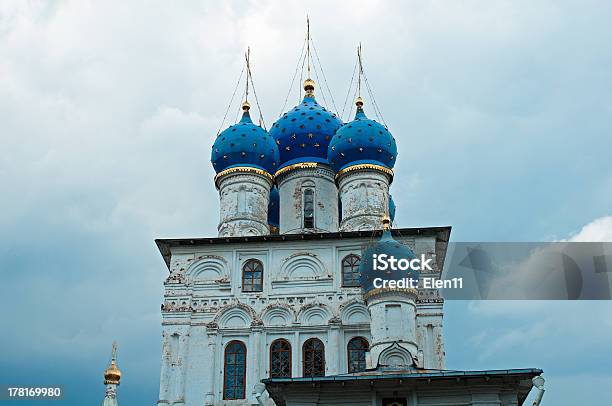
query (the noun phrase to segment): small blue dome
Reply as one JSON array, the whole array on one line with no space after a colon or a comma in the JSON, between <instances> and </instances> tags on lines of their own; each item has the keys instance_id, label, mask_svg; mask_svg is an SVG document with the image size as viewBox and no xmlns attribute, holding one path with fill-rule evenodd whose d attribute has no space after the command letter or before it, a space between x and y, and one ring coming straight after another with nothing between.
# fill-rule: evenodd
<instances>
[{"instance_id":1,"label":"small blue dome","mask_svg":"<svg viewBox=\"0 0 612 406\"><path fill-rule=\"evenodd\" d=\"M358 99L357 113L354 120L343 125L336 133L328 146L328 159L333 169L337 172L348 167L359 164L373 164L392 169L395 164L397 153L397 146L394 138L386 127L374 120L367 118L362 107L362 102Z\"/></svg>"},{"instance_id":2,"label":"small blue dome","mask_svg":"<svg viewBox=\"0 0 612 406\"><path fill-rule=\"evenodd\" d=\"M242 119L236 124L229 127L218 135L212 147L211 159L214 169L217 173L232 167L243 166L252 167L264 170L272 174L277 170L279 158L278 149L271 135L258 125L253 124L248 109L248 105L245 103Z\"/></svg>"},{"instance_id":3,"label":"small blue dome","mask_svg":"<svg viewBox=\"0 0 612 406\"><path fill-rule=\"evenodd\" d=\"M278 228L279 226L279 218L280 214L279 209L279 205L280 201L279 192L276 186L271 189L270 193L268 209L268 225Z\"/></svg>"},{"instance_id":4,"label":"small blue dome","mask_svg":"<svg viewBox=\"0 0 612 406\"><path fill-rule=\"evenodd\" d=\"M391 220L392 224L394 222L396 211L396 206L394 202L393 198L390 194L389 197L389 203L388 201L389 209L389 216Z\"/></svg>"},{"instance_id":5,"label":"small blue dome","mask_svg":"<svg viewBox=\"0 0 612 406\"><path fill-rule=\"evenodd\" d=\"M287 166L292 164L304 162L314 162L327 163L327 152L329 143L336 131L342 125L342 121L333 113L317 103L312 92L307 92L303 102L286 113L274 123L269 132L278 146L280 157L279 167Z\"/></svg>"},{"instance_id":6,"label":"small blue dome","mask_svg":"<svg viewBox=\"0 0 612 406\"><path fill-rule=\"evenodd\" d=\"M387 280L400 280L404 278L409 278L418 279L419 275L417 271L411 270L394 270L388 269L383 271L373 269L373 259L375 255L387 254L388 257L393 256L398 260L403 259L412 259L417 257L413 251L407 246L393 239L390 230L384 230L381 239L377 242L367 247L363 253L359 268L360 274L360 283L365 294L374 289L373 281L377 278L381 278Z\"/></svg>"}]
</instances>

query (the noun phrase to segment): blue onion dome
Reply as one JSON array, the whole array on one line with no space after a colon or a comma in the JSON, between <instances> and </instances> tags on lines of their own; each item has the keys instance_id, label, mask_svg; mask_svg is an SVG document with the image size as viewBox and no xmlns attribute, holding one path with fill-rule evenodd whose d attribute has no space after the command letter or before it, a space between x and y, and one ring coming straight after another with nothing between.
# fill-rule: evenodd
<instances>
[{"instance_id":1,"label":"blue onion dome","mask_svg":"<svg viewBox=\"0 0 612 406\"><path fill-rule=\"evenodd\" d=\"M279 215L280 217L279 206L280 200L278 188L275 185L270 192L268 208L268 225L275 228L279 228Z\"/></svg>"},{"instance_id":2,"label":"blue onion dome","mask_svg":"<svg viewBox=\"0 0 612 406\"><path fill-rule=\"evenodd\" d=\"M394 270L390 269L384 270L377 270L373 269L374 255L378 256L385 253L388 257L393 256L398 260L403 259L412 259L417 257L408 246L393 239L389 226L389 218L382 221L385 223L383 233L379 241L368 246L363 253L359 267L360 277L360 283L364 293L374 290L374 279L379 278L387 280L400 280L406 278L412 278L416 281L419 276L417 271L411 270Z\"/></svg>"},{"instance_id":3,"label":"blue onion dome","mask_svg":"<svg viewBox=\"0 0 612 406\"><path fill-rule=\"evenodd\" d=\"M390 194L389 196L389 200L388 204L389 212L389 216L392 224L394 222L396 211L396 206L392 196Z\"/></svg>"},{"instance_id":4,"label":"blue onion dome","mask_svg":"<svg viewBox=\"0 0 612 406\"><path fill-rule=\"evenodd\" d=\"M278 166L279 156L278 149L273 139L267 131L252 122L249 112L250 106L248 102L244 102L242 107L244 112L240 121L221 132L217 137L212 148L211 159L215 172L219 173L227 169L234 167L251 167L263 170L271 174L275 172Z\"/></svg>"},{"instance_id":5,"label":"blue onion dome","mask_svg":"<svg viewBox=\"0 0 612 406\"><path fill-rule=\"evenodd\" d=\"M328 159L333 169L337 172L352 166L362 164L372 164L392 169L396 162L397 150L395 139L386 127L374 120L367 118L363 109L363 101L360 96L356 101L357 111L354 120L343 125L336 133L328 146Z\"/></svg>"},{"instance_id":6,"label":"blue onion dome","mask_svg":"<svg viewBox=\"0 0 612 406\"><path fill-rule=\"evenodd\" d=\"M342 121L333 113L316 102L314 95L314 81L308 78L304 83L305 96L302 102L286 113L274 123L269 132L274 139L278 147L280 156L279 169L293 164L309 162L322 163L327 163L327 152L329 143L338 128L342 125Z\"/></svg>"}]
</instances>

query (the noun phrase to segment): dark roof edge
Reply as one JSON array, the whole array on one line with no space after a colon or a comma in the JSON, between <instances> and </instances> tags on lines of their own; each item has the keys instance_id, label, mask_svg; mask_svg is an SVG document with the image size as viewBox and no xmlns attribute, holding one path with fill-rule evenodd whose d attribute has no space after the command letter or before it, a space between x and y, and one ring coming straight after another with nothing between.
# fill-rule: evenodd
<instances>
[{"instance_id":1,"label":"dark roof edge","mask_svg":"<svg viewBox=\"0 0 612 406\"><path fill-rule=\"evenodd\" d=\"M340 375L317 377L279 378L268 378L261 381L265 384L298 383L327 382L335 382L365 380L386 379L395 379L448 378L457 378L464 377L469 378L518 375L536 376L542 374L544 370L533 368L525 369L486 370L478 371L452 371L452 370L432 372L398 373L389 373L377 375Z\"/></svg>"},{"instance_id":2,"label":"dark roof edge","mask_svg":"<svg viewBox=\"0 0 612 406\"><path fill-rule=\"evenodd\" d=\"M238 237L185 238L177 239L155 239L156 244L169 270L170 268L170 249L175 247L198 246L220 244L243 243L251 243L268 241L273 242L282 242L310 240L348 239L352 238L375 237L382 235L382 230L370 230L366 231L335 232L323 233L297 234L264 235L260 236ZM450 237L452 226L442 226L438 227L406 228L392 229L392 236L403 237L423 235L436 235L438 242L448 242Z\"/></svg>"}]
</instances>

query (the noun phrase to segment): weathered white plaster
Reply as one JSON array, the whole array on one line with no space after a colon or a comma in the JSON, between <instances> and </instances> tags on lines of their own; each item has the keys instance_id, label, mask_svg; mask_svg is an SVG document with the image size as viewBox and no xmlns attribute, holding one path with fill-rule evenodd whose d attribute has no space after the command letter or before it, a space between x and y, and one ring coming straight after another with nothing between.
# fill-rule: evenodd
<instances>
[{"instance_id":1,"label":"weathered white plaster","mask_svg":"<svg viewBox=\"0 0 612 406\"><path fill-rule=\"evenodd\" d=\"M385 341L375 318L371 318L360 288L342 288L341 261L348 254L360 254L363 246L372 240L368 237L336 239L210 244L171 248L170 274L166 282L162 313L162 361L159 404L194 406L211 405L256 405L253 391L254 385L270 374L270 344L277 338L287 339L292 347L292 376L302 376L302 345L309 338L317 337L325 343L326 375L348 373L347 346L351 338L364 337L371 344ZM400 335L416 337L405 344L410 352L421 351L434 357L425 365L443 364L443 352L425 351L430 342L418 340L415 331L433 322L441 339L441 300L426 295L426 304L416 297L414 306L403 302L402 318L407 322ZM246 400L223 401L223 357L225 345L233 340L241 340L247 348ZM249 258L259 259L264 265L263 291L254 293L242 292L242 267ZM435 236L420 235L396 238L414 249L417 255L435 247ZM375 351L386 347L374 345ZM267 404L274 404L266 397Z\"/></svg>"},{"instance_id":2,"label":"weathered white plaster","mask_svg":"<svg viewBox=\"0 0 612 406\"><path fill-rule=\"evenodd\" d=\"M315 167L309 167L297 168L279 175L276 180L279 189L280 205L280 234L288 234L322 232L333 232L338 231L338 192L334 178L334 173L328 165L319 164ZM314 189L314 228L306 228L304 224L304 205L303 196L305 189Z\"/></svg>"},{"instance_id":3,"label":"weathered white plaster","mask_svg":"<svg viewBox=\"0 0 612 406\"><path fill-rule=\"evenodd\" d=\"M220 237L247 236L265 235L269 234L269 228L267 222L269 195L272 184L269 178L253 172L234 172L225 175L218 181L220 204L220 220L218 228Z\"/></svg>"},{"instance_id":4,"label":"weathered white plaster","mask_svg":"<svg viewBox=\"0 0 612 406\"><path fill-rule=\"evenodd\" d=\"M371 331L370 358L372 363L371 367L375 368L379 366L408 367L413 366L417 360L418 347L416 333L416 307L417 291L383 291L369 297L367 301L367 307L370 313L371 325Z\"/></svg>"},{"instance_id":5,"label":"weathered white plaster","mask_svg":"<svg viewBox=\"0 0 612 406\"><path fill-rule=\"evenodd\" d=\"M117 385L115 384L106 384L105 395L105 397L103 401L102 406L118 406L117 396L116 395L117 389Z\"/></svg>"},{"instance_id":6,"label":"weathered white plaster","mask_svg":"<svg viewBox=\"0 0 612 406\"><path fill-rule=\"evenodd\" d=\"M341 231L350 231L380 229L383 217L388 216L389 194L389 175L373 169L359 169L341 175L338 180L339 195L342 207L342 212L340 228Z\"/></svg>"}]
</instances>

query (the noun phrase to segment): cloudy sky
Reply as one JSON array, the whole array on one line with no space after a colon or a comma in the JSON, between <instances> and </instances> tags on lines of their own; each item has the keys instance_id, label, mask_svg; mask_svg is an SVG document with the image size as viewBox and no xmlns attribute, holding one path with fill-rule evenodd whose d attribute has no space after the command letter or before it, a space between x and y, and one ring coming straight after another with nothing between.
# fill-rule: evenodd
<instances>
[{"instance_id":1,"label":"cloudy sky","mask_svg":"<svg viewBox=\"0 0 612 406\"><path fill-rule=\"evenodd\" d=\"M254 80L267 125L279 117L303 42L305 14L311 16L313 37L336 105L341 105L347 93L359 40L363 45L365 69L379 105L400 149L393 192L398 208L398 227L453 225L453 241L612 240L612 177L610 120L612 116L612 3L604 1L373 1L191 1L187 2L115 1L14 1L0 1L0 212L0 322L0 384L66 384L66 405L96 404L103 398L102 372L108 362L112 340L119 341L119 362L124 375L119 394L122 405L151 405L157 400L160 356L160 305L166 268L153 242L154 238L215 236L218 206L208 154L240 72L244 49L251 45ZM612 398L611 303L448 302L446 326L447 367L454 369L542 367L548 380L544 405L600 405L602 397ZM286 110L298 100L293 93Z\"/></svg>"}]
</instances>

